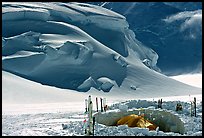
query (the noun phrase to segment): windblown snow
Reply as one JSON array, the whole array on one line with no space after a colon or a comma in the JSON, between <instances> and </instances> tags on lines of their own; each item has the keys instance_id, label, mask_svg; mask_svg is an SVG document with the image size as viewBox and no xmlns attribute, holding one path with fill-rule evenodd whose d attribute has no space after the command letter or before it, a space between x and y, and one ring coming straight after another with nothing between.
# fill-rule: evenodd
<instances>
[{"instance_id":1,"label":"windblown snow","mask_svg":"<svg viewBox=\"0 0 204 138\"><path fill-rule=\"evenodd\" d=\"M4 2L2 5L2 88L3 112L6 113L14 112L16 107L16 112L29 109L26 105L37 106L37 109L45 111L44 108L38 108L47 103L54 106L48 112L55 107L57 112L61 111L59 106L64 105L63 111L68 108L66 111L82 111L84 107L78 105L83 104L84 100L88 95L108 97L110 101L127 100L133 99L175 96L194 95L202 93L202 89L182 83L157 72L159 69L156 64L159 57L156 52L145 46L135 38L135 34L130 29L125 17L112 11L102 7L88 4L71 2L69 3L58 3L51 2L47 3L21 2ZM68 107L74 103L77 103L71 108ZM25 132L27 136L30 132ZM31 135L35 134L31 131Z\"/></svg>"}]
</instances>

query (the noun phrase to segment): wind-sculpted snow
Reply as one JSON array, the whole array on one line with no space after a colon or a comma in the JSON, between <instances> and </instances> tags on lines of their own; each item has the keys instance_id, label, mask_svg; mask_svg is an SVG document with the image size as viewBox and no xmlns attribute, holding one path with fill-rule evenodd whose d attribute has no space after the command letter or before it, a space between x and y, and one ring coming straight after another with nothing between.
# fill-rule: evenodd
<instances>
[{"instance_id":1,"label":"wind-sculpted snow","mask_svg":"<svg viewBox=\"0 0 204 138\"><path fill-rule=\"evenodd\" d=\"M135 50L133 51L139 51L145 49L132 41L136 41L134 35L128 31L129 26L124 16L121 15L106 9L102 7L86 4L78 3L6 3L2 5L3 9L3 13L5 17L3 19L3 32L4 36L11 36L19 34L24 32L30 30L34 31L33 28L25 28L25 30L20 26L20 31L14 30L9 30L14 27L12 23L9 23L13 20L9 18L5 15L10 14L13 18L20 13L24 9L25 14L29 8L29 12L33 11L33 15L38 15L40 12L45 11L42 16L49 13L49 17L47 20L57 21L64 22L77 26L97 40L102 43L106 46L114 50L123 56L127 57L129 54L127 48L130 43ZM56 28L61 31L64 30L57 27L52 26L49 30L49 25L42 24L41 26L46 29L46 33ZM26 26L29 24L38 24L31 22L25 22ZM32 16L29 18L33 17L32 21L37 19L36 16ZM22 18L17 18L16 16L16 20L22 20ZM140 56L147 55L139 53ZM58 32L58 34L62 34L64 32ZM36 27L41 29L42 27ZM11 32L13 34L7 34ZM156 55L153 52L152 55ZM23 26L22 22L20 25ZM48 26L48 28L44 27ZM32 20L27 20L30 21ZM145 57L140 57L143 58Z\"/></svg>"},{"instance_id":2,"label":"wind-sculpted snow","mask_svg":"<svg viewBox=\"0 0 204 138\"><path fill-rule=\"evenodd\" d=\"M157 94L169 87L173 87L167 95L173 92L181 94L189 94L189 91L183 91L183 89L190 90L195 93L200 93L201 90L178 82L168 78L152 70L159 70L156 65L159 57L156 52L144 46L142 43L135 39L135 34L128 28L129 26L124 16L101 7L88 4L76 3L31 3L3 3L2 8L2 70L7 71L30 80L51 86L80 91L90 91L94 90L107 92L112 91L116 92L121 89L127 91L126 94L138 92L141 93L151 90Z\"/></svg>"},{"instance_id":3,"label":"wind-sculpted snow","mask_svg":"<svg viewBox=\"0 0 204 138\"><path fill-rule=\"evenodd\" d=\"M40 20L44 21L48 20L48 19L50 15L49 11L45 9L38 9L22 8L16 8L12 7L14 8L8 7L10 8L4 8L5 10L3 11L5 11L2 15L2 19L3 21L10 20L24 20L28 19L29 21L29 19L34 20ZM15 11L17 12L12 12Z\"/></svg>"},{"instance_id":4,"label":"wind-sculpted snow","mask_svg":"<svg viewBox=\"0 0 204 138\"><path fill-rule=\"evenodd\" d=\"M86 91L90 90L91 87L93 87L100 91L101 90L105 92L109 92L114 85L116 85L116 83L112 80L109 79L105 77L100 78L96 80L94 80L94 79L90 77L82 83L77 89L77 90L82 91Z\"/></svg>"},{"instance_id":5,"label":"wind-sculpted snow","mask_svg":"<svg viewBox=\"0 0 204 138\"><path fill-rule=\"evenodd\" d=\"M46 84L64 88L76 89L86 79L91 75L96 79L101 76L106 75L111 78L115 79L119 83L121 83L125 76L125 69L118 63L114 61L103 63L104 66L107 65L107 69L97 68L97 66L99 67L101 63L99 62L95 64L96 60L101 60L105 59L110 60L112 56L104 57L108 53L104 50L107 48L103 48L104 54L102 54L102 50L98 49L96 45L95 48L92 43L88 42L85 38L86 41L78 42L70 40L70 41L66 40L66 42L63 41L59 44L52 43L52 45L49 45L50 41L45 41L41 39L39 33L32 32L28 32L21 35L15 37L5 38L6 43L3 47L3 55L5 56L3 60L3 69L17 74L32 80ZM122 74L117 73L113 74L107 72L112 72L112 67L110 66L115 64L117 68L123 72ZM93 70L98 70L98 72L93 73ZM27 51L23 53L18 51ZM28 52L34 52L29 55ZM90 68L96 66L96 69ZM28 62L30 64L24 64ZM29 37L34 36L36 37Z\"/></svg>"},{"instance_id":6,"label":"wind-sculpted snow","mask_svg":"<svg viewBox=\"0 0 204 138\"><path fill-rule=\"evenodd\" d=\"M41 47L37 46L40 44L39 39L40 33L30 32L32 31L28 32L27 32L23 34L14 36L14 37L7 38L3 38L2 53L3 56L8 56L16 53L16 52L24 50L36 52L41 52L43 51Z\"/></svg>"},{"instance_id":7,"label":"wind-sculpted snow","mask_svg":"<svg viewBox=\"0 0 204 138\"><path fill-rule=\"evenodd\" d=\"M62 88L77 89L84 81L90 77L93 77L96 81L100 76L105 76L116 81L120 85L125 77L126 69L121 64L116 61L112 60L111 54L118 55L125 64L125 59L115 52L93 38L76 26L64 22L54 21L57 18L63 20L62 16L57 16L56 13L61 12L60 15L66 13L64 8L74 11L67 15L73 17L71 16L77 12L81 17L77 19L86 21L86 17L95 18L91 16L101 16L95 21L106 19L114 24L115 20L121 20L125 22L124 18L120 15L104 9L101 11L105 11L103 15L96 9L95 13L90 10L96 8L87 5L85 12L79 4L68 4L52 3L48 4L42 3L28 3L28 5L18 3L10 4L8 3L3 6L3 36L2 41L3 69L31 80L33 80L44 84L56 86ZM105 83L101 90L108 91L112 88L112 84L107 87ZM110 73L117 68L118 72L112 74ZM52 6L57 7L57 9L52 8ZM119 26L123 28L125 26L121 25ZM94 86L90 85L89 89ZM81 25L85 25L84 21ZM96 23L99 27L101 25ZM103 65L105 69L101 68ZM31 10L34 8L35 6L35 10ZM89 11L86 11L88 7ZM114 17L114 20L110 19ZM104 61L108 61L105 64Z\"/></svg>"}]
</instances>

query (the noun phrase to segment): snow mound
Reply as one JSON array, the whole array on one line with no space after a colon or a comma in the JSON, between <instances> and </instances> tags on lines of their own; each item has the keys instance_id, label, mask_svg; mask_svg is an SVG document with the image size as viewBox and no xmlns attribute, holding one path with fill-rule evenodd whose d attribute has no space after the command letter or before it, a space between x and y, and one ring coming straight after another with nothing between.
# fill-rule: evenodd
<instances>
[{"instance_id":1,"label":"snow mound","mask_svg":"<svg viewBox=\"0 0 204 138\"><path fill-rule=\"evenodd\" d=\"M120 104L119 106L119 110L123 112L123 111L127 111L128 110L128 106L123 104Z\"/></svg>"},{"instance_id":2,"label":"snow mound","mask_svg":"<svg viewBox=\"0 0 204 138\"><path fill-rule=\"evenodd\" d=\"M100 91L101 90L105 92L109 92L111 89L116 83L112 80L108 79L110 78L103 77L99 78L100 79L95 80L91 77L90 77L84 81L77 89L80 91L86 91L90 90L91 86L92 87Z\"/></svg>"},{"instance_id":3,"label":"snow mound","mask_svg":"<svg viewBox=\"0 0 204 138\"><path fill-rule=\"evenodd\" d=\"M99 87L99 89L101 89L105 92L109 92L110 90L114 85L115 84L117 84L113 82L115 81L108 79L110 78L102 77L98 79L97 80Z\"/></svg>"},{"instance_id":4,"label":"snow mound","mask_svg":"<svg viewBox=\"0 0 204 138\"><path fill-rule=\"evenodd\" d=\"M92 77L90 77L84 81L77 89L80 91L86 91L90 90L91 86L92 87L96 88L97 86L96 82L94 81Z\"/></svg>"}]
</instances>

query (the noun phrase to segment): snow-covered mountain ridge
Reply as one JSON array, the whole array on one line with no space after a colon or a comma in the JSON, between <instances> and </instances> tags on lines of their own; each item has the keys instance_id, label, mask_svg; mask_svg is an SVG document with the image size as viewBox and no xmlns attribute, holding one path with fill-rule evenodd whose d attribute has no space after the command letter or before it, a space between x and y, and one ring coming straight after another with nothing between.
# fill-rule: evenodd
<instances>
[{"instance_id":1,"label":"snow-covered mountain ridge","mask_svg":"<svg viewBox=\"0 0 204 138\"><path fill-rule=\"evenodd\" d=\"M163 74L170 75L168 76L192 73L198 73L202 72L202 8L202 2L90 2L94 4L100 5L111 10L119 13L125 16L127 20L130 25L130 29L134 31L136 38L148 47L152 48L159 55L158 64L157 64Z\"/></svg>"}]
</instances>

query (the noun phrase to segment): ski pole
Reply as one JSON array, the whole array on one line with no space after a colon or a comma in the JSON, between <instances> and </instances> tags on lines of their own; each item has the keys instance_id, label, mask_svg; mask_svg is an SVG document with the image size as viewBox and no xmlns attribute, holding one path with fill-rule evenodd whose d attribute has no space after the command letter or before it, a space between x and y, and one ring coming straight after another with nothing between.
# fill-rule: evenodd
<instances>
[{"instance_id":1,"label":"ski pole","mask_svg":"<svg viewBox=\"0 0 204 138\"><path fill-rule=\"evenodd\" d=\"M162 98L161 100L161 110L162 108Z\"/></svg>"},{"instance_id":2,"label":"ski pole","mask_svg":"<svg viewBox=\"0 0 204 138\"><path fill-rule=\"evenodd\" d=\"M190 107L190 116L193 116L193 104L192 106L193 102L191 100L191 96L189 94Z\"/></svg>"},{"instance_id":3,"label":"ski pole","mask_svg":"<svg viewBox=\"0 0 204 138\"><path fill-rule=\"evenodd\" d=\"M194 115L196 118L196 97L194 97Z\"/></svg>"},{"instance_id":4,"label":"ski pole","mask_svg":"<svg viewBox=\"0 0 204 138\"><path fill-rule=\"evenodd\" d=\"M94 135L94 131L95 121L95 117L93 117L93 137Z\"/></svg>"},{"instance_id":5,"label":"ski pole","mask_svg":"<svg viewBox=\"0 0 204 138\"><path fill-rule=\"evenodd\" d=\"M158 108L160 108L160 98L158 101Z\"/></svg>"},{"instance_id":6,"label":"ski pole","mask_svg":"<svg viewBox=\"0 0 204 138\"><path fill-rule=\"evenodd\" d=\"M103 106L105 113L106 111L106 105L105 107L106 103L106 98L103 98Z\"/></svg>"},{"instance_id":7,"label":"ski pole","mask_svg":"<svg viewBox=\"0 0 204 138\"><path fill-rule=\"evenodd\" d=\"M104 99L100 98L101 102L101 112L103 112L103 108L102 104L103 100Z\"/></svg>"},{"instance_id":8,"label":"ski pole","mask_svg":"<svg viewBox=\"0 0 204 138\"><path fill-rule=\"evenodd\" d=\"M192 102L190 100L190 114L192 117Z\"/></svg>"},{"instance_id":9,"label":"ski pole","mask_svg":"<svg viewBox=\"0 0 204 138\"><path fill-rule=\"evenodd\" d=\"M87 99L85 99L85 113L87 113Z\"/></svg>"},{"instance_id":10,"label":"ski pole","mask_svg":"<svg viewBox=\"0 0 204 138\"><path fill-rule=\"evenodd\" d=\"M93 105L91 100L91 96L89 96L88 103L88 110L89 122L89 126L88 135L92 135L93 129L93 124L92 111Z\"/></svg>"},{"instance_id":11,"label":"ski pole","mask_svg":"<svg viewBox=\"0 0 204 138\"><path fill-rule=\"evenodd\" d=\"M96 103L97 113L98 111L98 98L96 96Z\"/></svg>"}]
</instances>

